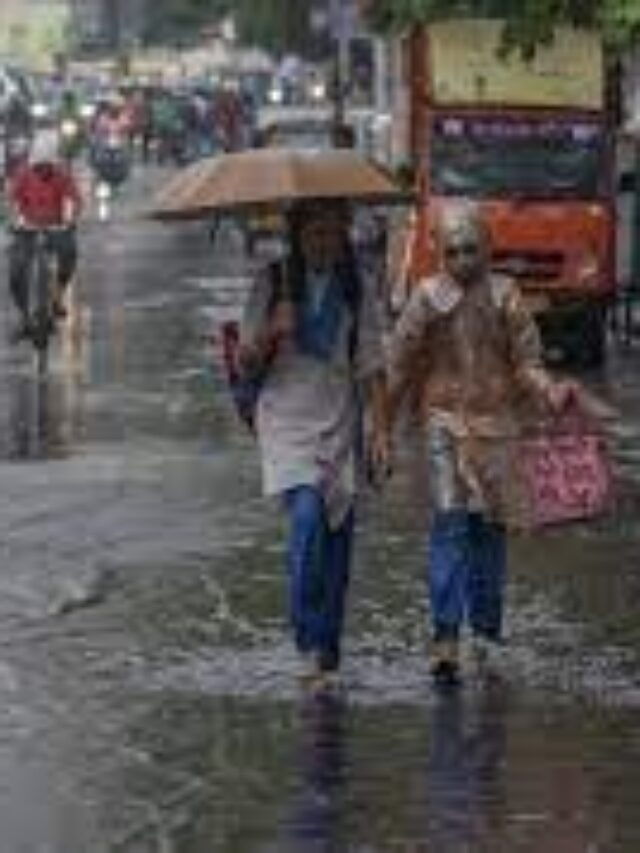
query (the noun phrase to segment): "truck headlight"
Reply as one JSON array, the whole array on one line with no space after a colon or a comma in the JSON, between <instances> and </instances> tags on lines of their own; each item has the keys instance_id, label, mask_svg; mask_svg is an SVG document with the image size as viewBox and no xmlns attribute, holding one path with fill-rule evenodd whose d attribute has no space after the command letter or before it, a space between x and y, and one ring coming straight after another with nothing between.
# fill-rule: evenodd
<instances>
[{"instance_id":1,"label":"truck headlight","mask_svg":"<svg viewBox=\"0 0 640 853\"><path fill-rule=\"evenodd\" d=\"M34 102L31 107L31 114L34 119L39 120L45 119L49 113L49 108L45 103L41 102Z\"/></svg>"},{"instance_id":2,"label":"truck headlight","mask_svg":"<svg viewBox=\"0 0 640 853\"><path fill-rule=\"evenodd\" d=\"M112 191L110 186L105 182L100 181L96 188L96 197L101 203L110 199L112 195Z\"/></svg>"},{"instance_id":3,"label":"truck headlight","mask_svg":"<svg viewBox=\"0 0 640 853\"><path fill-rule=\"evenodd\" d=\"M326 97L326 85L322 82L319 81L314 83L311 87L310 91L312 99L316 101L323 101Z\"/></svg>"},{"instance_id":4,"label":"truck headlight","mask_svg":"<svg viewBox=\"0 0 640 853\"><path fill-rule=\"evenodd\" d=\"M79 126L75 121L69 120L64 120L61 126L61 132L63 136L67 138L71 138L77 135L79 131Z\"/></svg>"}]
</instances>

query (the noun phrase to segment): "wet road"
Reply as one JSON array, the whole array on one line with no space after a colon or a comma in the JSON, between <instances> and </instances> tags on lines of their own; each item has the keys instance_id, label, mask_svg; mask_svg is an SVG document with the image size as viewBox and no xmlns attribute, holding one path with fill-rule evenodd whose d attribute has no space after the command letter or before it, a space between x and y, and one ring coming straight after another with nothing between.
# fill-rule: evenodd
<instances>
[{"instance_id":1,"label":"wet road","mask_svg":"<svg viewBox=\"0 0 640 853\"><path fill-rule=\"evenodd\" d=\"M231 235L222 237L215 257L201 227L170 229L135 219L136 206L122 199L115 224L86 228L79 280L46 384L37 383L28 347L0 348L0 529L0 853L207 853L211 851L487 851L491 853L636 853L640 848L640 615L638 485L640 474L640 354L617 352L605 376L590 380L625 412L615 440L623 488L617 514L590 529L576 528L513 544L508 628L510 645L502 684L484 688L471 683L456 696L435 696L427 680L422 515L411 450L387 495L364 503L346 650L346 701L311 704L300 697L282 615L281 520L261 499L253 441L237 428L211 357L210 333L216 318L233 311L247 274Z\"/></svg>"}]
</instances>

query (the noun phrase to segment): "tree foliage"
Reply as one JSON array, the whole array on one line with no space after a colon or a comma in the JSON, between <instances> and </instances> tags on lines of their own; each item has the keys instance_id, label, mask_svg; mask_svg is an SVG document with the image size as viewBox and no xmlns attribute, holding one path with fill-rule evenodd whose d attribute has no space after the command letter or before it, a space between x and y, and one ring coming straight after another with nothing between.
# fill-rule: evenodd
<instances>
[{"instance_id":1,"label":"tree foliage","mask_svg":"<svg viewBox=\"0 0 640 853\"><path fill-rule=\"evenodd\" d=\"M240 40L245 43L257 45L279 54L294 52L306 55L313 55L318 40L311 30L310 15L312 4L307 0L237 0L231 0L229 11L234 16Z\"/></svg>"},{"instance_id":2,"label":"tree foliage","mask_svg":"<svg viewBox=\"0 0 640 853\"><path fill-rule=\"evenodd\" d=\"M170 41L179 38L186 38L196 33L205 25L231 15L235 21L241 43L256 45L278 53L293 51L312 56L318 46L318 37L312 33L310 23L310 11L312 7L310 0L147 0L148 35L150 40Z\"/></svg>"},{"instance_id":3,"label":"tree foliage","mask_svg":"<svg viewBox=\"0 0 640 853\"><path fill-rule=\"evenodd\" d=\"M147 0L146 7L146 39L152 42L156 41L165 42L187 39L196 34L203 26L226 15L233 0Z\"/></svg>"},{"instance_id":4,"label":"tree foliage","mask_svg":"<svg viewBox=\"0 0 640 853\"><path fill-rule=\"evenodd\" d=\"M610 43L619 48L640 37L640 0L360 0L374 26L381 31L404 30L414 25L454 16L492 17L505 19L505 47L518 47L529 56L538 44L548 42L552 37L555 26L562 23L601 28ZM327 0L200 0L147 0L148 34L152 40L187 37L212 21L231 14L235 19L240 40L244 43L259 45L277 53L293 51L312 56L321 54L326 47L310 27L310 13L315 4L325 8Z\"/></svg>"},{"instance_id":5,"label":"tree foliage","mask_svg":"<svg viewBox=\"0 0 640 853\"><path fill-rule=\"evenodd\" d=\"M506 48L517 47L526 55L531 55L538 44L550 42L556 25L565 24L600 28L608 41L616 47L621 47L640 37L640 2L636 0L366 0L365 5L373 25L382 31L404 30L412 26L454 16L503 18L506 23L504 35Z\"/></svg>"}]
</instances>

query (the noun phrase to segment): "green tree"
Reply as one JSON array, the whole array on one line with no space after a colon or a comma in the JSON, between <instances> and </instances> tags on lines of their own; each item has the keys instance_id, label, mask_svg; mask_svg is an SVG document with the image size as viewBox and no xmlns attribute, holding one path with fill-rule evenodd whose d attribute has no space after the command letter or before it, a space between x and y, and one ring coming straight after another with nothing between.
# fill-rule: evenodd
<instances>
[{"instance_id":1,"label":"green tree","mask_svg":"<svg viewBox=\"0 0 640 853\"><path fill-rule=\"evenodd\" d=\"M561 23L600 28L609 42L617 48L640 36L640 2L636 0L366 0L365 5L373 25L382 31L403 30L415 25L454 16L494 17L504 19L506 23L504 35L506 48L518 47L527 55L531 55L538 44L548 42L553 36L554 28Z\"/></svg>"},{"instance_id":2,"label":"green tree","mask_svg":"<svg viewBox=\"0 0 640 853\"><path fill-rule=\"evenodd\" d=\"M232 0L148 0L146 8L146 39L151 42L167 42L179 40L187 40L195 35L205 25L222 18L226 15L234 4Z\"/></svg>"},{"instance_id":3,"label":"green tree","mask_svg":"<svg viewBox=\"0 0 640 853\"><path fill-rule=\"evenodd\" d=\"M163 41L187 38L196 33L206 24L230 15L234 18L240 41L245 44L255 45L280 54L291 51L313 56L321 46L318 39L311 30L310 15L314 0L148 0L147 11L148 28L147 34L150 41Z\"/></svg>"},{"instance_id":4,"label":"green tree","mask_svg":"<svg viewBox=\"0 0 640 853\"><path fill-rule=\"evenodd\" d=\"M310 17L313 4L308 0L237 0L232 0L231 11L235 19L240 40L244 43L257 45L279 54L294 52L306 55L314 55L318 46L318 39L311 30Z\"/></svg>"}]
</instances>

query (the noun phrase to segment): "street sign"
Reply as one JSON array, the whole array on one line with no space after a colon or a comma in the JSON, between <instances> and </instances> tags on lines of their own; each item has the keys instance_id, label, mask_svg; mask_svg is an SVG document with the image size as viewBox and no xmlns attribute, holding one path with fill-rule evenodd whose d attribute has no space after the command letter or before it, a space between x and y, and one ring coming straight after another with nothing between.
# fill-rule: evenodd
<instances>
[{"instance_id":1,"label":"street sign","mask_svg":"<svg viewBox=\"0 0 640 853\"><path fill-rule=\"evenodd\" d=\"M332 36L338 41L346 41L350 40L356 31L358 16L358 12L355 3L350 0L330 0L329 15L329 23Z\"/></svg>"},{"instance_id":2,"label":"street sign","mask_svg":"<svg viewBox=\"0 0 640 853\"><path fill-rule=\"evenodd\" d=\"M310 11L309 21L310 29L315 33L321 33L325 32L329 29L330 21L330 15L327 9L315 8Z\"/></svg>"}]
</instances>

